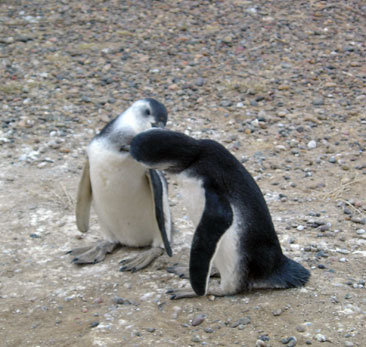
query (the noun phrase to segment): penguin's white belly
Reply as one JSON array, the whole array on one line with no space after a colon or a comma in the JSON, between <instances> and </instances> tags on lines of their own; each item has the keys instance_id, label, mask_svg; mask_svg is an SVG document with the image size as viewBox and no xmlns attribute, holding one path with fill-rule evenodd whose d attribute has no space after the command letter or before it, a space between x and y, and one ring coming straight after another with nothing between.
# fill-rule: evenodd
<instances>
[{"instance_id":1,"label":"penguin's white belly","mask_svg":"<svg viewBox=\"0 0 366 347\"><path fill-rule=\"evenodd\" d=\"M231 293L235 293L240 285L239 280L240 276L240 262L241 258L238 250L240 246L240 239L239 235L242 227L241 223L238 219L234 208L233 213L233 221L231 225L220 239L216 247L215 253L212 259L212 263L219 271L221 279L220 284L221 288L226 292Z\"/></svg>"},{"instance_id":2,"label":"penguin's white belly","mask_svg":"<svg viewBox=\"0 0 366 347\"><path fill-rule=\"evenodd\" d=\"M201 180L190 176L187 173L183 172L176 177L181 188L183 202L188 212L190 218L193 222L196 227L197 227L201 219L204 210L205 204L205 191L202 185L203 184Z\"/></svg>"},{"instance_id":3,"label":"penguin's white belly","mask_svg":"<svg viewBox=\"0 0 366 347\"><path fill-rule=\"evenodd\" d=\"M242 231L242 221L240 221L234 207L233 210L233 220L231 225L225 232L218 242L213 256L210 263L210 270L213 264L218 269L221 278L220 285L225 292L231 293L235 293L239 285L240 273L240 263L241 257L238 251L240 239L239 235ZM188 213L196 228L197 227L201 219L204 210L206 199L202 180L190 176L183 172L177 176L179 184L180 184L184 203L188 211Z\"/></svg>"},{"instance_id":4,"label":"penguin's white belly","mask_svg":"<svg viewBox=\"0 0 366 347\"><path fill-rule=\"evenodd\" d=\"M160 235L154 212L153 196L146 175L146 169L140 164L133 160L129 154L117 153L111 151L102 146L98 141L93 141L88 148L88 154L90 165L90 176L92 188L93 203L105 238L112 241L117 241L124 245L138 247L152 245L156 246L160 245Z\"/></svg>"}]
</instances>

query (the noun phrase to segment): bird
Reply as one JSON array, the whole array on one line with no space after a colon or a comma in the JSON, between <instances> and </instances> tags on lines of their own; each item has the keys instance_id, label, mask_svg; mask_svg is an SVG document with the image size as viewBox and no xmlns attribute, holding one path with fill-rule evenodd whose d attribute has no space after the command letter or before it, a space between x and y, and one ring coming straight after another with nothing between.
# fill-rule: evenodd
<instances>
[{"instance_id":1,"label":"bird","mask_svg":"<svg viewBox=\"0 0 366 347\"><path fill-rule=\"evenodd\" d=\"M183 200L195 226L190 252L189 267L189 276L191 288L172 289L168 291L171 299L189 298L208 294L218 296L231 295L257 288L291 288L305 285L310 276L310 272L300 264L284 255L267 205L260 189L254 179L241 163L220 143L209 139L195 139L182 133L163 129L152 129L134 136L130 146L131 157L148 167L177 175L178 185L182 191ZM209 285L210 273L215 267L220 275L220 285Z\"/></svg>"},{"instance_id":2,"label":"bird","mask_svg":"<svg viewBox=\"0 0 366 347\"><path fill-rule=\"evenodd\" d=\"M76 264L90 264L97 263L105 259L106 254L113 252L118 246L139 247L152 247L136 256L121 260L121 271L137 271L146 267L155 259L163 254L164 248L169 256L173 256L170 244L172 235L172 224L168 198L168 189L167 182L162 172L153 169L149 169L134 160L129 153L129 144L134 136L153 127L165 127L167 120L167 111L165 106L157 100L150 98L145 98L135 102L126 110L107 124L91 141L87 148L87 154L77 193L76 212L76 222L78 229L82 232L88 231L91 205L94 207L101 229L102 240L93 245L73 249L67 253L73 256L72 262Z\"/></svg>"}]
</instances>

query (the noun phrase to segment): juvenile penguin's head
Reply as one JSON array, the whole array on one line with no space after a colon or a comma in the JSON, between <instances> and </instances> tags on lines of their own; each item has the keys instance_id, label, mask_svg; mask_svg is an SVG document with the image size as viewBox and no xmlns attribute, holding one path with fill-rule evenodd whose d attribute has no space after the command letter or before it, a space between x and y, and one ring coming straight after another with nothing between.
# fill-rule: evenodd
<instances>
[{"instance_id":1,"label":"juvenile penguin's head","mask_svg":"<svg viewBox=\"0 0 366 347\"><path fill-rule=\"evenodd\" d=\"M129 145L134 136L146 130L156 127L164 128L166 124L168 114L164 105L156 100L151 98L145 98L135 102L125 111L106 125L97 137L107 138L109 143L122 149Z\"/></svg>"},{"instance_id":2,"label":"juvenile penguin's head","mask_svg":"<svg viewBox=\"0 0 366 347\"><path fill-rule=\"evenodd\" d=\"M128 109L119 116L116 121L116 128L122 128L129 127L133 128L136 134L151 128L154 127L158 127L162 128L165 127L167 120L167 111L164 105L156 100L151 98L146 98L137 101L131 105Z\"/></svg>"}]
</instances>

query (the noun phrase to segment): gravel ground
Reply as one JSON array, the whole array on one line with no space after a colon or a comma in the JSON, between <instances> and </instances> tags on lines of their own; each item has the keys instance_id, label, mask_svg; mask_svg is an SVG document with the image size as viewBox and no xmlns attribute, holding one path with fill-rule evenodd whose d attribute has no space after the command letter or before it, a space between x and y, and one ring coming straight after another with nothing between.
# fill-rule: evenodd
<instances>
[{"instance_id":1,"label":"gravel ground","mask_svg":"<svg viewBox=\"0 0 366 347\"><path fill-rule=\"evenodd\" d=\"M0 224L2 232L0 247L0 346L233 346L364 346L366 309L366 158L366 6L362 0L338 1L237 1L119 1L115 0L43 1L0 0ZM210 138L220 141L243 163L256 179L266 198L285 253L311 270L311 280L305 288L277 291L256 291L223 298L205 297L176 301L169 300L165 289L189 284L164 271L166 266L175 262L187 262L193 230L173 176L169 178L171 204L178 233L173 246L174 258L163 256L147 269L133 274L119 272L119 260L139 250L121 248L99 264L81 267L71 264L66 250L97 241L99 225L94 215L90 233L81 236L75 225L74 202L87 144L96 132L134 101L145 96L155 97L166 105L170 119L168 127L198 138Z\"/></svg>"}]
</instances>

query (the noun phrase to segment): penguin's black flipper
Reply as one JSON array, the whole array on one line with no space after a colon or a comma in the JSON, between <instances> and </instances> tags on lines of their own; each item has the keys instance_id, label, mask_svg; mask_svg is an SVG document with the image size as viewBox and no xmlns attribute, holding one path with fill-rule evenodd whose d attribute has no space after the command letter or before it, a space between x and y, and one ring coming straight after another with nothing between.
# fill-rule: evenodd
<instances>
[{"instance_id":1,"label":"penguin's black flipper","mask_svg":"<svg viewBox=\"0 0 366 347\"><path fill-rule=\"evenodd\" d=\"M190 255L190 262L189 269L191 286L197 295L205 295L211 270L213 257L221 238L230 227L233 221L233 212L230 203L225 196L218 194L215 190L205 187L205 207L199 223L193 237Z\"/></svg>"},{"instance_id":2,"label":"penguin's black flipper","mask_svg":"<svg viewBox=\"0 0 366 347\"><path fill-rule=\"evenodd\" d=\"M167 193L164 194L164 190L166 190L167 186L165 178L162 173L156 170L149 169L146 175L148 179L152 192L156 218L164 245L165 249L167 253L171 258L172 252L168 236L167 230L171 231L171 223L169 211L169 207L168 202L166 197Z\"/></svg>"},{"instance_id":3,"label":"penguin's black flipper","mask_svg":"<svg viewBox=\"0 0 366 347\"><path fill-rule=\"evenodd\" d=\"M87 159L83 169L82 176L78 188L77 198L76 205L76 221L78 229L82 232L88 231L89 227L90 210L92 201L92 188L90 178L90 169L89 160Z\"/></svg>"}]
</instances>

